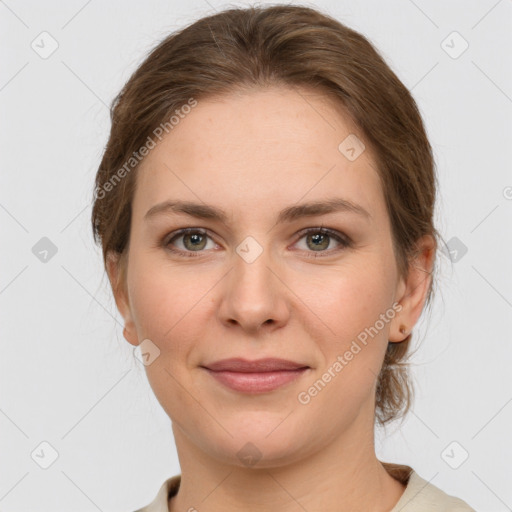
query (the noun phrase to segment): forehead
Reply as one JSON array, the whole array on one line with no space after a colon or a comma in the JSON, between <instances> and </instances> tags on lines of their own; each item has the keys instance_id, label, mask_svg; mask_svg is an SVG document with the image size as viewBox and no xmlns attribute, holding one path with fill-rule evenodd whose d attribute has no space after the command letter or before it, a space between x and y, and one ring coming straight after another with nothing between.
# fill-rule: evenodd
<instances>
[{"instance_id":1,"label":"forehead","mask_svg":"<svg viewBox=\"0 0 512 512\"><path fill-rule=\"evenodd\" d=\"M142 162L137 172L137 182L133 208L136 215L141 216L156 203L172 198L218 204L227 210L244 210L249 215L264 209L297 203L302 199L314 200L336 195L346 197L379 215L384 205L377 167L370 148L364 141L362 133L349 117L345 108L331 98L315 90L274 87L268 89L239 92L218 97L200 100L149 153ZM355 137L366 146L356 160L348 158L346 150ZM363 145L355 149L361 151Z\"/></svg>"}]
</instances>

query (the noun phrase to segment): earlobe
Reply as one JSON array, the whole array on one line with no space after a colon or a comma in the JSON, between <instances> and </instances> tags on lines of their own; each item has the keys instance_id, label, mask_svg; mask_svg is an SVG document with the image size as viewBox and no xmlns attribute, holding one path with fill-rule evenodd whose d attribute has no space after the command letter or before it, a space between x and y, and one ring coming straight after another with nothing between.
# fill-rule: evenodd
<instances>
[{"instance_id":1,"label":"earlobe","mask_svg":"<svg viewBox=\"0 0 512 512\"><path fill-rule=\"evenodd\" d=\"M388 338L389 342L395 343L399 343L405 341L410 334L410 330L407 325L402 324L398 324L399 326L397 330L396 323L392 323Z\"/></svg>"},{"instance_id":2,"label":"earlobe","mask_svg":"<svg viewBox=\"0 0 512 512\"><path fill-rule=\"evenodd\" d=\"M432 279L432 273L437 243L432 235L426 235L417 241L417 255L410 264L410 269L406 280L401 280L398 301L402 308L399 313L393 320L389 334L389 342L400 342L406 340L421 314L427 298Z\"/></svg>"},{"instance_id":3,"label":"earlobe","mask_svg":"<svg viewBox=\"0 0 512 512\"><path fill-rule=\"evenodd\" d=\"M127 341L131 344L135 346L139 346L138 338L136 334L133 322L130 322L130 328L128 328L128 322L123 329L123 335L126 340Z\"/></svg>"},{"instance_id":4,"label":"earlobe","mask_svg":"<svg viewBox=\"0 0 512 512\"><path fill-rule=\"evenodd\" d=\"M139 345L135 325L132 316L131 309L127 294L125 279L125 274L121 270L121 265L124 264L119 253L108 253L106 262L107 272L117 308L124 320L125 324L123 331L124 338L131 344L135 346Z\"/></svg>"}]
</instances>

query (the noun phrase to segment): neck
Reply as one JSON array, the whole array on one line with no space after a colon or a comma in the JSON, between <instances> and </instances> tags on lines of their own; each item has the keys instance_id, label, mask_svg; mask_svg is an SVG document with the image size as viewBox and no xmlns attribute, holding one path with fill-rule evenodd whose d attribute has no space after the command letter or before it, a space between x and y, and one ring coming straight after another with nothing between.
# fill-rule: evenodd
<instances>
[{"instance_id":1,"label":"neck","mask_svg":"<svg viewBox=\"0 0 512 512\"><path fill-rule=\"evenodd\" d=\"M312 451L306 456L294 461L261 461L253 467L244 467L237 464L221 463L203 452L178 428L173 427L181 468L181 482L178 494L169 501L169 512L185 512L191 510L232 512L242 510L249 512L261 512L271 510L283 512L295 512L299 510L321 510L343 512L386 512L391 510L405 490L405 485L391 477L376 456L374 449L374 432L349 431L341 438L336 438L330 443Z\"/></svg>"}]
</instances>

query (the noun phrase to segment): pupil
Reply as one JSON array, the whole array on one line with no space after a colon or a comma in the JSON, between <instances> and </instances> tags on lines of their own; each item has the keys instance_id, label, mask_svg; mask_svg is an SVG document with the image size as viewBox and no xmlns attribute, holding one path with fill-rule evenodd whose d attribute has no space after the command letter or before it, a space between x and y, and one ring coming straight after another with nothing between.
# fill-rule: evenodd
<instances>
[{"instance_id":1,"label":"pupil","mask_svg":"<svg viewBox=\"0 0 512 512\"><path fill-rule=\"evenodd\" d=\"M325 234L314 234L316 235L311 235L311 238L313 242L315 248L325 248L325 244L326 236ZM320 244L324 243L323 244L323 245Z\"/></svg>"},{"instance_id":2,"label":"pupil","mask_svg":"<svg viewBox=\"0 0 512 512\"><path fill-rule=\"evenodd\" d=\"M185 246L189 248L190 249L198 248L202 248L202 244L204 241L202 240L203 236L202 234L194 233L190 234L185 235L184 240Z\"/></svg>"}]
</instances>

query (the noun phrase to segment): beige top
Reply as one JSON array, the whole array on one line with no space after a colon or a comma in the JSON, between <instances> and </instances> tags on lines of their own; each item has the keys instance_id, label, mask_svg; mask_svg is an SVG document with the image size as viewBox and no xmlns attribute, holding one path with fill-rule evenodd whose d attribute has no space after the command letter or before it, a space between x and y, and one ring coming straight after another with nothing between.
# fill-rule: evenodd
<instances>
[{"instance_id":1,"label":"beige top","mask_svg":"<svg viewBox=\"0 0 512 512\"><path fill-rule=\"evenodd\" d=\"M422 478L409 466L382 462L389 474L407 486L399 500L390 512L477 512L461 499L449 495ZM151 503L135 512L169 512L168 505L169 498L177 494L180 485L181 475L176 475L166 480L160 488L156 497Z\"/></svg>"}]
</instances>

